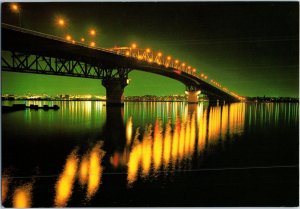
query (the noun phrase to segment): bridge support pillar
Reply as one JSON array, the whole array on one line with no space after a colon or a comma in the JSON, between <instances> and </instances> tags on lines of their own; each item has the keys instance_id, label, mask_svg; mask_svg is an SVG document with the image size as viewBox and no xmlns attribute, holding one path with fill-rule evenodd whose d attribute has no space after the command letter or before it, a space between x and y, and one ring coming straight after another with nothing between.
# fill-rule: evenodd
<instances>
[{"instance_id":1,"label":"bridge support pillar","mask_svg":"<svg viewBox=\"0 0 300 209\"><path fill-rule=\"evenodd\" d=\"M199 90L195 90L193 91L186 91L187 97L188 97L187 100L189 104L194 104L198 103L198 95L202 92Z\"/></svg>"},{"instance_id":2,"label":"bridge support pillar","mask_svg":"<svg viewBox=\"0 0 300 209\"><path fill-rule=\"evenodd\" d=\"M102 81L102 85L106 88L106 102L108 106L120 106L124 105L124 88L126 87L127 83L127 79L119 78L111 78L107 79L103 79Z\"/></svg>"},{"instance_id":3,"label":"bridge support pillar","mask_svg":"<svg viewBox=\"0 0 300 209\"><path fill-rule=\"evenodd\" d=\"M210 106L211 105L217 105L222 104L223 101L222 101L218 98L214 96L208 96Z\"/></svg>"}]
</instances>

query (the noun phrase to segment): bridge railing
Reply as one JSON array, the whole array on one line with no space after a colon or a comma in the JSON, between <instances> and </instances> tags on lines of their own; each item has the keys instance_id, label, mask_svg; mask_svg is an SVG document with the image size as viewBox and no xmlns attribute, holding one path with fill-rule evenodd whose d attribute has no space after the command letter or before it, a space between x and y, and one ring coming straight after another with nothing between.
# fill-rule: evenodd
<instances>
[{"instance_id":1,"label":"bridge railing","mask_svg":"<svg viewBox=\"0 0 300 209\"><path fill-rule=\"evenodd\" d=\"M28 29L23 28L11 25L5 23L1 23L2 27L17 31L24 33L25 33L46 38L53 40L54 40L66 43L71 43L75 45L79 45L85 47L93 49L98 49L96 50L104 51L109 53L116 54L116 53L110 50L104 48L98 47L92 47L86 44L79 42L72 43L72 42L65 39L61 37L53 35L47 34L41 32L35 31Z\"/></svg>"},{"instance_id":2,"label":"bridge railing","mask_svg":"<svg viewBox=\"0 0 300 209\"><path fill-rule=\"evenodd\" d=\"M45 38L62 42L67 43L71 43L75 45L77 45L85 47L102 51L109 53L114 54L125 57L129 57L137 59L138 60L144 60L144 59L144 57L140 56L139 53L133 53L128 56L124 50L119 50L109 49L98 47L92 47L86 44L79 42L74 42L67 40L64 38L58 36L47 34L40 32L11 25L4 23L2 23L2 27L6 28L23 33L25 33ZM191 73L187 70L179 65L177 67L174 63L174 65L167 64L168 62L169 61L164 61L161 56L157 56L152 58L150 63L157 63L166 67L171 67L175 69L180 70L189 74L197 77L198 76L193 73ZM126 50L128 50L128 47L126 47ZM149 61L147 60L145 60L145 61ZM158 60L157 62L155 61Z\"/></svg>"}]
</instances>

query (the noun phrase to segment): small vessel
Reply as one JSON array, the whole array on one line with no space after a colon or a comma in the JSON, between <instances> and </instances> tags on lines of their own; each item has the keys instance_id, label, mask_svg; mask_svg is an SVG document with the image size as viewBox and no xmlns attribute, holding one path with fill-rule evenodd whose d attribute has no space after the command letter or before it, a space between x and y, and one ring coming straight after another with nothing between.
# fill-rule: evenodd
<instances>
[{"instance_id":1,"label":"small vessel","mask_svg":"<svg viewBox=\"0 0 300 209\"><path fill-rule=\"evenodd\" d=\"M24 105L26 104L14 104L11 106L2 106L2 111L3 113L7 112L11 112L15 111L24 110L27 108L28 108L32 110L39 110L37 109L50 110L48 109L58 110L60 107L57 105L50 106L48 105L44 105L40 107L37 105L30 104L32 105L28 106Z\"/></svg>"},{"instance_id":2,"label":"small vessel","mask_svg":"<svg viewBox=\"0 0 300 209\"><path fill-rule=\"evenodd\" d=\"M49 110L49 106L48 105L44 105L42 108L42 109L47 110Z\"/></svg>"},{"instance_id":3,"label":"small vessel","mask_svg":"<svg viewBox=\"0 0 300 209\"><path fill-rule=\"evenodd\" d=\"M38 110L39 106L38 108L38 105L33 105L31 104L29 108L31 109Z\"/></svg>"}]
</instances>

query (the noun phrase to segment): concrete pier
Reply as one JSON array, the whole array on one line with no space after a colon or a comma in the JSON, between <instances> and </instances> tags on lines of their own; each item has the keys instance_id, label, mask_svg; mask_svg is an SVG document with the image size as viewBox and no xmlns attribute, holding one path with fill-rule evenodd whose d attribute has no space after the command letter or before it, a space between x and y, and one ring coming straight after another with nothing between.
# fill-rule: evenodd
<instances>
[{"instance_id":1,"label":"concrete pier","mask_svg":"<svg viewBox=\"0 0 300 209\"><path fill-rule=\"evenodd\" d=\"M186 91L186 93L188 96L188 103L190 104L194 104L198 103L198 95L200 94L200 90L195 90L197 91Z\"/></svg>"},{"instance_id":2,"label":"concrete pier","mask_svg":"<svg viewBox=\"0 0 300 209\"><path fill-rule=\"evenodd\" d=\"M111 79L104 79L102 80L102 84L106 89L106 102L108 106L120 106L124 105L124 88L126 87L127 83L127 79L113 78L109 78Z\"/></svg>"}]
</instances>

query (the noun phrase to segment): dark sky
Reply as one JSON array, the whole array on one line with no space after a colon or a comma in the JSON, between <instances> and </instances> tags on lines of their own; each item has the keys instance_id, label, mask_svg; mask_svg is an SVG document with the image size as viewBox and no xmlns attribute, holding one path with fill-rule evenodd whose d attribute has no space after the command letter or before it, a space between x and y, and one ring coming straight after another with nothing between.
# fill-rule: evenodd
<instances>
[{"instance_id":1,"label":"dark sky","mask_svg":"<svg viewBox=\"0 0 300 209\"><path fill-rule=\"evenodd\" d=\"M21 19L23 27L59 36L64 36L69 33L78 40L82 36L88 37L87 32L89 28L94 27L97 31L96 44L101 47L126 46L135 41L141 48L149 47L154 50L160 50L165 54L169 54L197 68L197 72L203 72L226 87L244 96L287 96L298 97L299 75L299 13L299 2L192 2L184 3L180 2L164 3L97 3L21 3ZM76 94L105 94L100 81L96 80L11 73L2 73L2 87L3 93L46 93L53 95L61 93ZM134 95L155 94L159 95L180 94L184 93L184 86L176 81L156 75L134 71L129 74L132 81L125 91L125 95ZM7 4L2 4L2 22L18 25L18 16L10 11ZM67 26L62 30L55 25L55 19L60 16L67 18Z\"/></svg>"}]
</instances>

